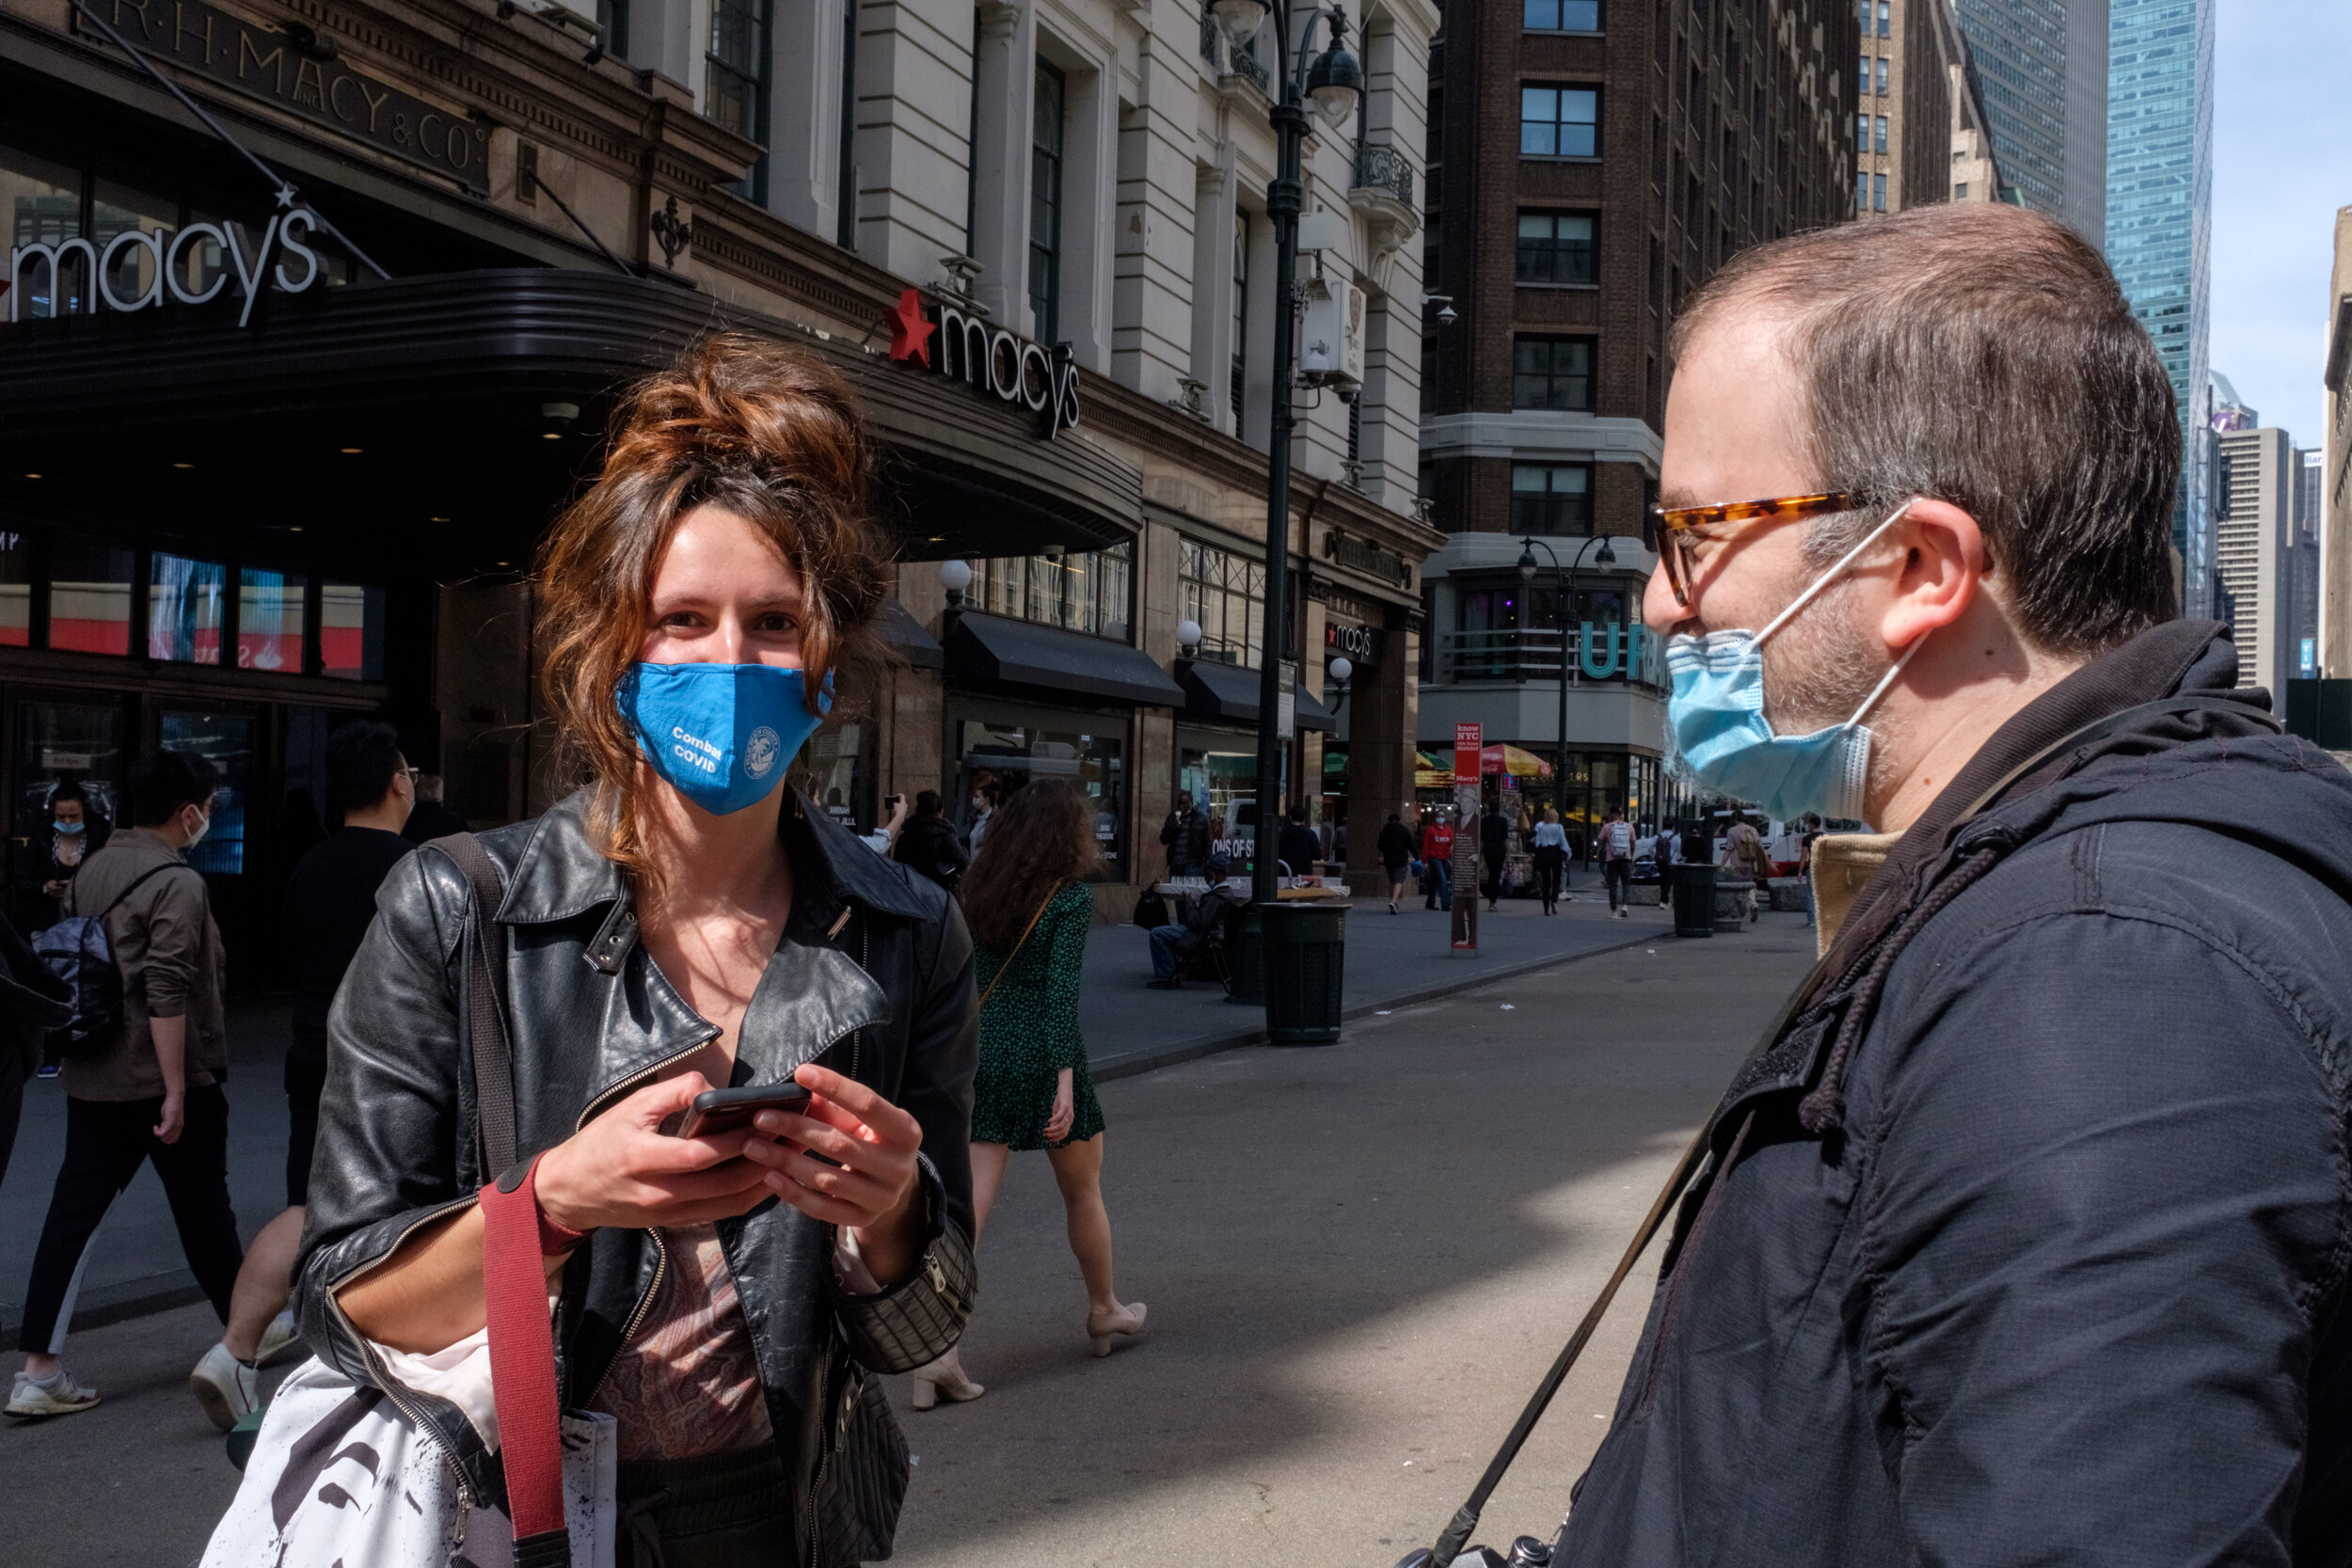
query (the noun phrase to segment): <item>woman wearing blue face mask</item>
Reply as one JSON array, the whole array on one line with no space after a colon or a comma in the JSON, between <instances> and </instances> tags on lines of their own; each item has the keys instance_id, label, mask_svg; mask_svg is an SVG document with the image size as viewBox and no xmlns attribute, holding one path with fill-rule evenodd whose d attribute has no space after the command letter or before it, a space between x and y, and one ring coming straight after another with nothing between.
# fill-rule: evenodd
<instances>
[{"instance_id":1,"label":"woman wearing blue face mask","mask_svg":"<svg viewBox=\"0 0 2352 1568\"><path fill-rule=\"evenodd\" d=\"M83 863L107 841L107 827L78 783L70 780L59 783L51 794L42 826L35 829L20 860L16 878L19 898L16 912L22 929L29 934L52 924L59 917L59 903Z\"/></svg>"},{"instance_id":2,"label":"woman wearing blue face mask","mask_svg":"<svg viewBox=\"0 0 2352 1568\"><path fill-rule=\"evenodd\" d=\"M513 1060L518 1163L508 1174L537 1203L564 1401L616 1419L623 1568L850 1564L888 1555L907 1460L875 1373L904 1371L951 1350L974 1302L967 1133L975 1057L971 945L957 910L938 887L876 854L786 782L793 759L834 704L859 697L856 657L889 585L882 542L867 515L860 416L835 375L774 342L720 336L636 389L618 415L601 479L557 525L541 557L539 628L547 700L586 784L541 818L481 835L499 884L494 932ZM297 1302L306 1338L331 1365L415 1410L475 1491L497 1496L476 1387L461 1372L485 1322L477 1188L494 1176L477 1151L462 979L476 897L457 862L429 846L396 868L335 1006ZM812 1094L804 1112L762 1111L748 1131L675 1136L675 1120L705 1088L786 1084Z\"/></svg>"}]
</instances>

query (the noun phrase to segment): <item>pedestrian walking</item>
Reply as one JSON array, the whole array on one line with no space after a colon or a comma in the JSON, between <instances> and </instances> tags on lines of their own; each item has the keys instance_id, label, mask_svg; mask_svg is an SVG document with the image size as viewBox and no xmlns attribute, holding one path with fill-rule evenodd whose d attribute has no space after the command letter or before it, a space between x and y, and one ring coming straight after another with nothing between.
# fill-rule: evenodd
<instances>
[{"instance_id":1,"label":"pedestrian walking","mask_svg":"<svg viewBox=\"0 0 2352 1568\"><path fill-rule=\"evenodd\" d=\"M891 851L892 858L945 889L954 890L970 862L970 855L943 814L943 801L939 791L926 789L916 793L913 816L901 827Z\"/></svg>"},{"instance_id":2,"label":"pedestrian walking","mask_svg":"<svg viewBox=\"0 0 2352 1568\"><path fill-rule=\"evenodd\" d=\"M886 1558L906 1475L903 1445L874 1374L910 1370L951 1348L974 1299L967 1152L974 1033L970 951L961 919L938 887L879 856L785 780L827 707L881 660L871 626L889 589L888 545L870 511L863 418L837 372L776 341L720 333L630 390L615 413L601 475L553 526L536 572L546 697L561 740L592 782L538 818L420 850L395 867L329 1017L329 1062L295 1302L307 1341L343 1377L389 1393L474 1496L501 1497L498 1456L464 1411L488 1406L480 1185L488 1181L469 1062L469 963L492 966L511 1067L517 1160L502 1178L539 1215L562 1377L580 1405L613 1417L621 1531L615 1568L849 1563ZM750 1127L675 1136L663 1130L716 1084L808 1097L756 1111Z\"/></svg>"},{"instance_id":3,"label":"pedestrian walking","mask_svg":"<svg viewBox=\"0 0 2352 1568\"><path fill-rule=\"evenodd\" d=\"M1597 847L1600 856L1612 918L1629 918L1629 909L1634 855L1634 834L1622 807L1613 807L1597 836Z\"/></svg>"},{"instance_id":4,"label":"pedestrian walking","mask_svg":"<svg viewBox=\"0 0 2352 1568\"><path fill-rule=\"evenodd\" d=\"M375 915L377 893L389 873L417 847L403 835L418 787L390 724L361 721L345 723L329 736L325 752L326 789L330 812L340 815L343 826L308 852L291 874L283 901L284 922L298 964L282 1078L290 1114L284 1177L287 1207L255 1235L239 1271L232 1300L232 1320L266 1323L254 1361L263 1366L295 1344L299 1335L288 1304L299 1251L327 1064L327 1022L334 997ZM231 1374L219 1362L231 1354L224 1344L207 1354L222 1380Z\"/></svg>"},{"instance_id":5,"label":"pedestrian walking","mask_svg":"<svg viewBox=\"0 0 2352 1568\"><path fill-rule=\"evenodd\" d=\"M1553 916L1562 898L1562 889L1567 860L1567 840L1556 808L1547 806L1543 812L1543 819L1535 826L1533 835L1533 861L1543 913Z\"/></svg>"},{"instance_id":6,"label":"pedestrian walking","mask_svg":"<svg viewBox=\"0 0 2352 1568\"><path fill-rule=\"evenodd\" d=\"M57 784L52 791L39 826L18 848L15 858L16 915L23 932L35 933L56 922L66 890L83 863L105 846L111 830L80 784L69 780Z\"/></svg>"},{"instance_id":7,"label":"pedestrian walking","mask_svg":"<svg viewBox=\"0 0 2352 1568\"><path fill-rule=\"evenodd\" d=\"M1389 813L1375 843L1389 887L1389 911L1393 915L1399 913L1399 902L1406 895L1407 872L1414 856L1414 844L1411 832L1402 824L1400 813Z\"/></svg>"},{"instance_id":8,"label":"pedestrian walking","mask_svg":"<svg viewBox=\"0 0 2352 1568\"><path fill-rule=\"evenodd\" d=\"M1441 813L1423 827L1421 845L1424 872L1425 909L1450 911L1454 898L1452 860L1456 830Z\"/></svg>"},{"instance_id":9,"label":"pedestrian walking","mask_svg":"<svg viewBox=\"0 0 2352 1568\"><path fill-rule=\"evenodd\" d=\"M1751 924L1759 918L1757 889L1768 883L1772 866L1762 838L1755 826L1743 818L1734 818L1721 840L1717 863L1723 884L1734 894L1740 921Z\"/></svg>"},{"instance_id":10,"label":"pedestrian walking","mask_svg":"<svg viewBox=\"0 0 2352 1568\"><path fill-rule=\"evenodd\" d=\"M1667 867L1681 863L1681 836L1670 821L1662 823L1654 844L1653 856L1661 882L1667 880Z\"/></svg>"},{"instance_id":11,"label":"pedestrian walking","mask_svg":"<svg viewBox=\"0 0 2352 1568\"><path fill-rule=\"evenodd\" d=\"M26 1287L19 1343L27 1349L7 1412L14 1416L54 1416L88 1409L100 1397L60 1362L89 1243L114 1201L145 1164L152 1163L168 1200L188 1267L224 1325L223 1340L200 1361L191 1382L208 1416L224 1430L254 1407L259 1341L270 1314L232 1316L232 1297L243 1254L227 1182L228 1101L222 1086L229 1064L221 995L225 960L205 882L183 857L208 832L221 775L209 758L177 750L149 752L134 763L130 779L132 826L79 868L61 903L63 914L100 916L123 989L120 1016L75 1046L63 1063L67 1142Z\"/></svg>"},{"instance_id":12,"label":"pedestrian walking","mask_svg":"<svg viewBox=\"0 0 2352 1568\"><path fill-rule=\"evenodd\" d=\"M1800 837L1800 875L1806 901L1806 924L1808 928L1816 928L1818 911L1816 907L1812 863L1815 844L1822 836L1824 824L1817 814L1807 813L1802 819Z\"/></svg>"},{"instance_id":13,"label":"pedestrian walking","mask_svg":"<svg viewBox=\"0 0 2352 1568\"><path fill-rule=\"evenodd\" d=\"M445 805L445 783L441 775L410 768L409 775L413 783L413 808L400 833L412 844L420 844L466 831L465 821Z\"/></svg>"},{"instance_id":14,"label":"pedestrian walking","mask_svg":"<svg viewBox=\"0 0 2352 1568\"><path fill-rule=\"evenodd\" d=\"M981 990L978 1069L974 1082L971 1136L976 1244L999 1193L1012 1151L1045 1149L1064 1203L1069 1244L1079 1264L1087 1297L1085 1334L1095 1356L1108 1355L1116 1340L1143 1330L1146 1305L1121 1303L1116 1294L1111 1227L1100 1185L1104 1155L1104 1117L1092 1085L1077 1008L1094 901L1083 879L1100 862L1090 804L1063 780L1034 783L1011 800L970 873L965 903L976 949L974 980ZM914 1402L928 1409L938 1393L959 1401L979 1395L952 1354L917 1371Z\"/></svg>"},{"instance_id":15,"label":"pedestrian walking","mask_svg":"<svg viewBox=\"0 0 2352 1568\"><path fill-rule=\"evenodd\" d=\"M1181 967L1184 959L1209 942L1220 940L1228 912L1248 903L1247 895L1227 885L1230 863L1222 855L1213 855L1205 868L1210 883L1205 891L1192 901L1178 919L1152 928L1149 935L1154 975L1146 988L1159 990L1182 990Z\"/></svg>"},{"instance_id":16,"label":"pedestrian walking","mask_svg":"<svg viewBox=\"0 0 2352 1568\"><path fill-rule=\"evenodd\" d=\"M1499 801L1490 796L1479 822L1479 842L1485 890L1489 911L1498 909L1510 833L1510 821L1501 811Z\"/></svg>"},{"instance_id":17,"label":"pedestrian walking","mask_svg":"<svg viewBox=\"0 0 2352 1568\"><path fill-rule=\"evenodd\" d=\"M1314 875L1317 863L1322 859L1322 844L1315 831L1307 824L1307 807L1302 803L1290 807L1287 822L1278 840L1278 859L1294 878Z\"/></svg>"},{"instance_id":18,"label":"pedestrian walking","mask_svg":"<svg viewBox=\"0 0 2352 1568\"><path fill-rule=\"evenodd\" d=\"M988 782L975 790L970 802L970 815L966 841L972 855L977 856L1002 799L1002 790L995 782Z\"/></svg>"},{"instance_id":19,"label":"pedestrian walking","mask_svg":"<svg viewBox=\"0 0 2352 1568\"><path fill-rule=\"evenodd\" d=\"M1166 847L1169 881L1200 877L1212 853L1212 834L1209 820L1196 804L1190 792L1179 791L1175 807L1163 824L1159 842Z\"/></svg>"},{"instance_id":20,"label":"pedestrian walking","mask_svg":"<svg viewBox=\"0 0 2352 1568\"><path fill-rule=\"evenodd\" d=\"M1559 1568L1724 1560L1753 1568L1859 1568L1891 1562L2344 1565L2352 1543L2352 1286L2349 1041L2352 1037L2352 775L2275 722L2221 623L2178 617L2172 533L2183 426L2162 358L2096 248L2050 216L1995 203L1943 203L1743 250L1677 314L1647 625L1666 637L1673 744L1699 790L1754 800L1772 816L1860 819L1879 837L1817 845L1824 868L1882 864L1856 901L1821 904L1828 952L1705 1126L1634 1363L1552 1557Z\"/></svg>"}]
</instances>

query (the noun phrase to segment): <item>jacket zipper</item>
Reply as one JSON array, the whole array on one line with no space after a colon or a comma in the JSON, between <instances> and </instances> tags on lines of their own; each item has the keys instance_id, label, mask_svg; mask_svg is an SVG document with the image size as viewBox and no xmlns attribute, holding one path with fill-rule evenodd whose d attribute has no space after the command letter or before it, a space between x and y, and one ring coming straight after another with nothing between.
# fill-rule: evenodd
<instances>
[{"instance_id":1,"label":"jacket zipper","mask_svg":"<svg viewBox=\"0 0 2352 1568\"><path fill-rule=\"evenodd\" d=\"M462 1467L420 1410L402 1398L406 1386L391 1376L370 1339L358 1332L340 1305L339 1291L389 1259L415 1231L476 1200L469 1196L437 1207L403 1229L391 1246L372 1262L339 1278L327 1291L328 1304L339 1325L360 1349L363 1361L378 1387L408 1421L413 1429L444 1449L442 1460L453 1478L461 1500L457 1528L462 1541L465 1511L482 1506Z\"/></svg>"}]
</instances>

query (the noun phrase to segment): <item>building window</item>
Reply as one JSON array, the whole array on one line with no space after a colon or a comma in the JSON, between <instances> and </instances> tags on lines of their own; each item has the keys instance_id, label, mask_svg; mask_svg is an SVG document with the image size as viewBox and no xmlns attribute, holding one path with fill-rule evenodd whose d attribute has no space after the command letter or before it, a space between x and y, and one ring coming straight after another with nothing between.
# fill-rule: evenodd
<instances>
[{"instance_id":1,"label":"building window","mask_svg":"<svg viewBox=\"0 0 2352 1568\"><path fill-rule=\"evenodd\" d=\"M133 551L59 536L51 547L49 598L49 646L53 649L126 656L131 650L130 619L134 562Z\"/></svg>"},{"instance_id":2,"label":"building window","mask_svg":"<svg viewBox=\"0 0 2352 1568\"><path fill-rule=\"evenodd\" d=\"M1590 532L1592 468L1587 465L1514 465L1512 468L1511 532L1521 534L1583 535Z\"/></svg>"},{"instance_id":3,"label":"building window","mask_svg":"<svg viewBox=\"0 0 2352 1568\"><path fill-rule=\"evenodd\" d=\"M1891 37L1890 11L1889 0L1877 0L1876 12L1876 36L1883 39Z\"/></svg>"},{"instance_id":4,"label":"building window","mask_svg":"<svg viewBox=\"0 0 2352 1568\"><path fill-rule=\"evenodd\" d=\"M1442 214L1432 214L1425 216L1422 231L1422 279L1425 286L1435 287L1440 276Z\"/></svg>"},{"instance_id":5,"label":"building window","mask_svg":"<svg viewBox=\"0 0 2352 1568\"><path fill-rule=\"evenodd\" d=\"M1062 175L1066 84L1064 73L1041 57L1037 62L1034 98L1028 291L1036 339L1044 343L1058 341L1058 263L1061 245Z\"/></svg>"},{"instance_id":6,"label":"building window","mask_svg":"<svg viewBox=\"0 0 2352 1568\"><path fill-rule=\"evenodd\" d=\"M378 681L384 677L385 590L380 587L329 581L322 586L320 626L321 674L351 680Z\"/></svg>"},{"instance_id":7,"label":"building window","mask_svg":"<svg viewBox=\"0 0 2352 1568\"><path fill-rule=\"evenodd\" d=\"M1596 282L1594 220L1590 215L1520 212L1518 219L1516 264L1516 278L1518 283L1591 285Z\"/></svg>"},{"instance_id":8,"label":"building window","mask_svg":"<svg viewBox=\"0 0 2352 1568\"><path fill-rule=\"evenodd\" d=\"M1514 408L1522 409L1589 411L1591 407L1591 367L1594 342L1590 339L1522 335L1514 340Z\"/></svg>"},{"instance_id":9,"label":"building window","mask_svg":"<svg viewBox=\"0 0 2352 1568\"><path fill-rule=\"evenodd\" d=\"M1871 56L1866 53L1859 56L1858 81L1866 83L1869 80Z\"/></svg>"},{"instance_id":10,"label":"building window","mask_svg":"<svg viewBox=\"0 0 2352 1568\"><path fill-rule=\"evenodd\" d=\"M1871 176L1871 211L1878 213L1886 212L1886 175L1880 173Z\"/></svg>"},{"instance_id":11,"label":"building window","mask_svg":"<svg viewBox=\"0 0 2352 1568\"><path fill-rule=\"evenodd\" d=\"M148 657L160 660L214 665L219 664L226 573L223 565L158 552L150 557Z\"/></svg>"},{"instance_id":12,"label":"building window","mask_svg":"<svg viewBox=\"0 0 2352 1568\"><path fill-rule=\"evenodd\" d=\"M1888 125L1887 117L1882 115L1874 117L1871 151L1882 156L1888 151L1888 141L1887 133Z\"/></svg>"},{"instance_id":13,"label":"building window","mask_svg":"<svg viewBox=\"0 0 2352 1568\"><path fill-rule=\"evenodd\" d=\"M741 136L764 144L768 140L766 77L772 0L712 0L707 62L706 116ZM765 201L766 162L764 155L744 181L732 188L756 201Z\"/></svg>"},{"instance_id":14,"label":"building window","mask_svg":"<svg viewBox=\"0 0 2352 1568\"><path fill-rule=\"evenodd\" d=\"M1869 175L1867 171L1858 170L1856 176L1856 198L1857 211L1867 212L1868 208L1868 190Z\"/></svg>"},{"instance_id":15,"label":"building window","mask_svg":"<svg viewBox=\"0 0 2352 1568\"><path fill-rule=\"evenodd\" d=\"M1179 539L1180 619L1193 619L1203 630L1200 657L1249 668L1259 668L1263 657L1263 608L1264 597L1264 570L1263 564L1244 555L1187 540Z\"/></svg>"},{"instance_id":16,"label":"building window","mask_svg":"<svg viewBox=\"0 0 2352 1568\"><path fill-rule=\"evenodd\" d=\"M1965 181L1957 182L1955 194L1956 199L1967 200L1969 193L1969 183Z\"/></svg>"},{"instance_id":17,"label":"building window","mask_svg":"<svg viewBox=\"0 0 2352 1568\"><path fill-rule=\"evenodd\" d=\"M1857 152L1866 153L1869 150L1870 117L1866 113L1857 115Z\"/></svg>"},{"instance_id":18,"label":"building window","mask_svg":"<svg viewBox=\"0 0 2352 1568\"><path fill-rule=\"evenodd\" d=\"M1890 91L1890 56L1881 55L1876 59L1875 90L1877 95L1885 96Z\"/></svg>"},{"instance_id":19,"label":"building window","mask_svg":"<svg viewBox=\"0 0 2352 1568\"><path fill-rule=\"evenodd\" d=\"M1233 287L1232 341L1230 373L1230 402L1235 434L1239 434L1245 403L1248 322L1249 218L1248 213L1237 211L1235 217L1232 283Z\"/></svg>"},{"instance_id":20,"label":"building window","mask_svg":"<svg viewBox=\"0 0 2352 1568\"><path fill-rule=\"evenodd\" d=\"M1122 544L1103 551L969 561L976 577L968 592L969 602L987 612L1123 641L1129 639L1133 546Z\"/></svg>"},{"instance_id":21,"label":"building window","mask_svg":"<svg viewBox=\"0 0 2352 1568\"><path fill-rule=\"evenodd\" d=\"M1569 31L1589 32L1599 31L1601 26L1599 0L1524 0L1523 25L1527 31Z\"/></svg>"},{"instance_id":22,"label":"building window","mask_svg":"<svg viewBox=\"0 0 2352 1568\"><path fill-rule=\"evenodd\" d=\"M1521 153L1528 156L1571 156L1589 157L1597 155L1597 89L1531 86L1521 87Z\"/></svg>"}]
</instances>

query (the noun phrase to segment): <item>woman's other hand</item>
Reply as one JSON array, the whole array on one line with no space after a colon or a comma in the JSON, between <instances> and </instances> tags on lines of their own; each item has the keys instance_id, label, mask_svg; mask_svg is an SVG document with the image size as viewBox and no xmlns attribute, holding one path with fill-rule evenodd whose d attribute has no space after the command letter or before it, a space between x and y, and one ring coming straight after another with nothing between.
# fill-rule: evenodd
<instances>
[{"instance_id":1,"label":"woman's other hand","mask_svg":"<svg viewBox=\"0 0 2352 1568\"><path fill-rule=\"evenodd\" d=\"M711 1086L701 1073L691 1072L644 1087L605 1110L564 1143L545 1152L534 1183L540 1209L555 1224L580 1232L603 1227L641 1228L694 1225L743 1213L768 1197L767 1166L740 1158L750 1134L742 1130L706 1138L682 1138L662 1133L661 1124Z\"/></svg>"},{"instance_id":2,"label":"woman's other hand","mask_svg":"<svg viewBox=\"0 0 2352 1568\"><path fill-rule=\"evenodd\" d=\"M866 1265L882 1285L893 1285L912 1272L918 1250L912 1212L919 1182L918 1154L923 1132L914 1117L867 1086L812 1063L796 1069L794 1080L813 1094L805 1114L763 1110L755 1118L756 1136L746 1147L747 1164L765 1167L763 1192L771 1191L814 1219L854 1230Z\"/></svg>"},{"instance_id":3,"label":"woman's other hand","mask_svg":"<svg viewBox=\"0 0 2352 1568\"><path fill-rule=\"evenodd\" d=\"M1064 1068L1058 1072L1055 1101L1043 1130L1044 1138L1049 1145L1058 1145L1068 1137L1074 1121L1074 1069Z\"/></svg>"}]
</instances>

